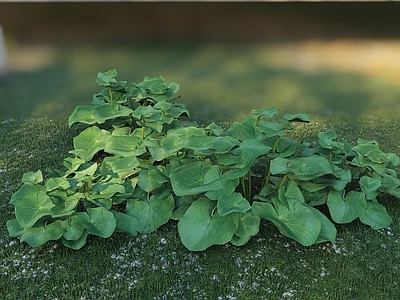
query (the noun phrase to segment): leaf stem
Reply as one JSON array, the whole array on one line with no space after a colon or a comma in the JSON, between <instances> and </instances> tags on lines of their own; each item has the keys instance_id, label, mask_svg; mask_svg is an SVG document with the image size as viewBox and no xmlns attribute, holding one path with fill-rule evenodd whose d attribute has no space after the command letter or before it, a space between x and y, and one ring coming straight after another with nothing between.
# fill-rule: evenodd
<instances>
[{"instance_id":1,"label":"leaf stem","mask_svg":"<svg viewBox=\"0 0 400 300\"><path fill-rule=\"evenodd\" d=\"M287 174L285 174L282 179L277 188L278 191L281 187L282 187L286 180L287 176Z\"/></svg>"},{"instance_id":2,"label":"leaf stem","mask_svg":"<svg viewBox=\"0 0 400 300\"><path fill-rule=\"evenodd\" d=\"M113 106L114 103L112 93L110 86L108 86L109 93L110 97L110 102Z\"/></svg>"},{"instance_id":3,"label":"leaf stem","mask_svg":"<svg viewBox=\"0 0 400 300\"><path fill-rule=\"evenodd\" d=\"M263 187L266 187L270 179L271 173L269 165L268 164L268 168L267 173L264 180L264 183Z\"/></svg>"},{"instance_id":4,"label":"leaf stem","mask_svg":"<svg viewBox=\"0 0 400 300\"><path fill-rule=\"evenodd\" d=\"M280 136L278 136L278 137L274 143L272 151L274 154L276 151L276 149L280 139Z\"/></svg>"},{"instance_id":5,"label":"leaf stem","mask_svg":"<svg viewBox=\"0 0 400 300\"><path fill-rule=\"evenodd\" d=\"M248 199L247 198L247 192L244 180L244 177L242 177L240 178L241 186L242 190L244 198Z\"/></svg>"},{"instance_id":6,"label":"leaf stem","mask_svg":"<svg viewBox=\"0 0 400 300\"><path fill-rule=\"evenodd\" d=\"M251 198L252 194L252 187L251 174L251 170L249 170L248 174L247 172L248 184L248 191L246 199L249 201L250 201L252 197Z\"/></svg>"},{"instance_id":7,"label":"leaf stem","mask_svg":"<svg viewBox=\"0 0 400 300\"><path fill-rule=\"evenodd\" d=\"M282 187L286 180L287 176L287 174L285 174L282 179L277 188L266 195L265 197L269 197L268 196L275 193L276 192Z\"/></svg>"}]
</instances>

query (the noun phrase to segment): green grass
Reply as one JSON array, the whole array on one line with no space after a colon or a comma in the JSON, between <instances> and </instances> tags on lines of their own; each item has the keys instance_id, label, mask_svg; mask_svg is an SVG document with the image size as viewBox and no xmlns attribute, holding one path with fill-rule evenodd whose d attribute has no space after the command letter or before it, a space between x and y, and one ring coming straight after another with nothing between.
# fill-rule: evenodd
<instances>
[{"instance_id":1,"label":"green grass","mask_svg":"<svg viewBox=\"0 0 400 300\"><path fill-rule=\"evenodd\" d=\"M61 166L62 160L72 148L72 138L78 129L68 129L65 122L42 119L21 121L2 121L0 133L5 139L0 148L0 166L2 178L0 185L1 204L0 239L1 282L5 283L1 289L4 299L227 299L397 299L400 289L399 273L400 263L400 210L396 199L388 198L383 200L393 218L393 223L388 229L375 231L357 222L338 227L337 242L333 245L325 243L306 248L280 234L275 227L268 223L263 223L260 233L243 247L235 247L231 245L215 246L205 251L197 253L188 251L180 242L175 222L171 222L154 233L133 237L117 234L108 239L91 238L83 249L76 251L66 248L56 241L34 249L7 236L5 222L13 216L12 205L6 205L13 192L18 189L23 172ZM386 127L365 121L348 122L330 120L330 125L350 137L361 132L373 132L384 138L388 133ZM326 125L319 123L300 127L293 134L300 138L311 138ZM388 144L382 143L382 147L393 152L395 146L390 140ZM390 125L395 132L399 132L400 123Z\"/></svg>"},{"instance_id":2,"label":"green grass","mask_svg":"<svg viewBox=\"0 0 400 300\"><path fill-rule=\"evenodd\" d=\"M281 235L274 226L266 222L262 224L260 233L242 248L230 245L214 246L202 252L189 252L180 242L175 222L171 222L150 234L133 237L117 234L108 239L92 237L84 248L78 251L67 249L58 242L51 242L36 249L7 236L6 221L13 217L13 207L7 204L11 196L19 188L23 172L49 168L61 168L62 161L73 147L72 140L80 128L68 129L66 119L76 105L89 103L93 92L97 91L94 80L96 73L114 67L121 71L120 79L140 81L145 75L154 76L162 74L170 81L176 81L182 85L182 101L186 103L196 119L218 120L239 118L253 108L274 105L289 113L309 112L314 123L297 127L292 134L298 139L313 140L320 130L334 129L343 137L354 143L358 138L377 139L383 150L399 153L400 128L399 113L395 108L400 96L396 88L375 78L359 76L326 70L324 74L304 75L298 71L260 67L254 57L243 64L239 59L246 49L217 45L200 46L192 45L181 48L177 46L132 48L127 46L97 48L86 46L66 49L60 52L56 62L36 70L13 72L1 84L0 147L0 282L2 299L285 299L398 299L400 292L400 211L397 198L388 197L382 200L394 220L389 229L374 231L359 222L338 226L337 242L333 245L326 243L305 247ZM385 95L379 103L379 93Z\"/></svg>"}]
</instances>

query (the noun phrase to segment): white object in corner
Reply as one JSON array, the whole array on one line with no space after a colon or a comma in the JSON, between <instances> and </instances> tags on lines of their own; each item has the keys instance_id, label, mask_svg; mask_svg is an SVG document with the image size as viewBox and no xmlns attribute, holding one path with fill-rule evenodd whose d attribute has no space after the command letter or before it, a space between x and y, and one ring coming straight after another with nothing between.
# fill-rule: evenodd
<instances>
[{"instance_id":1,"label":"white object in corner","mask_svg":"<svg viewBox=\"0 0 400 300\"><path fill-rule=\"evenodd\" d=\"M1 76L4 72L5 74L7 60L6 49L4 37L3 32L1 25L0 26L0 74Z\"/></svg>"}]
</instances>

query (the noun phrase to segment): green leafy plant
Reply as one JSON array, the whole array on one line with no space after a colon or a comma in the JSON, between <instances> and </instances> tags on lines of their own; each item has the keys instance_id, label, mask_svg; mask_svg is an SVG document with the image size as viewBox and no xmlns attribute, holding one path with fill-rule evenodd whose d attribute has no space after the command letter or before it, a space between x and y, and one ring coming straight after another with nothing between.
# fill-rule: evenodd
<instances>
[{"instance_id":1,"label":"green leafy plant","mask_svg":"<svg viewBox=\"0 0 400 300\"><path fill-rule=\"evenodd\" d=\"M145 78L142 82L129 84L116 80L116 69L97 75L97 84L104 88L94 96L91 105L77 107L69 119L69 127L79 122L87 126L73 141L74 148L64 162L65 171L54 170L45 181L41 171L24 173L22 180L23 184L10 200L15 210L15 218L7 222L9 234L34 247L39 246L50 240L61 239L65 246L78 249L85 245L89 234L106 238L118 231L133 236L154 231L171 219L178 221L178 230L183 244L190 250L201 251L213 245L231 243L237 246L243 245L259 232L261 218L270 221L284 234L305 246L328 241L334 243L336 236L335 223L347 223L357 219L375 229L388 227L392 220L383 205L378 202L379 195L388 193L400 199L400 181L396 169L400 160L395 154L382 152L377 141L359 139L355 147L344 141L338 141L335 131L320 132L318 143L301 142L289 138L286 133L293 129L296 122L308 123L311 119L305 114L286 115L277 120L278 108L254 109L250 116L225 128L213 123L202 127L188 120L189 112L175 95L179 90L179 84L165 82L163 77ZM326 205L330 214L325 215L318 209Z\"/></svg>"}]
</instances>

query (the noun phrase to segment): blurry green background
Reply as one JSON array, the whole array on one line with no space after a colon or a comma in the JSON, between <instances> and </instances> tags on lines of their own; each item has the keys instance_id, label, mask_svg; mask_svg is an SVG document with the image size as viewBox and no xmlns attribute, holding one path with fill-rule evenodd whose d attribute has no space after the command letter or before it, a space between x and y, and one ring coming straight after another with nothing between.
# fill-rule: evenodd
<instances>
[{"instance_id":1,"label":"blurry green background","mask_svg":"<svg viewBox=\"0 0 400 300\"><path fill-rule=\"evenodd\" d=\"M9 72L0 80L0 119L48 117L66 119L77 105L91 103L92 94L99 90L95 83L97 72L117 68L120 80L140 82L144 76L164 76L166 80L178 82L181 86L180 95L194 118L211 120L238 119L249 113L252 108L276 106L286 113L307 112L311 117L370 118L399 119L400 113L400 19L396 13L398 5L394 3L209 3L0 3L0 20L6 39Z\"/></svg>"}]
</instances>

